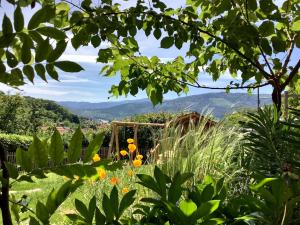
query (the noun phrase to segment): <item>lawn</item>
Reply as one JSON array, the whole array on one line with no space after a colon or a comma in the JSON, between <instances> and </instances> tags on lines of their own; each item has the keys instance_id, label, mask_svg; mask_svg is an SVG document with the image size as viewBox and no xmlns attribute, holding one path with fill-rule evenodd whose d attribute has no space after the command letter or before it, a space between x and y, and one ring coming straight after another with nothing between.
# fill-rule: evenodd
<instances>
[{"instance_id":1,"label":"lawn","mask_svg":"<svg viewBox=\"0 0 300 225\"><path fill-rule=\"evenodd\" d=\"M138 191L136 196L148 196L150 193L145 189L136 183L136 178L135 174L140 173L145 173L147 174L152 173L153 167L150 165L145 165L141 167L132 169L130 166L125 166L122 170L118 170L113 172L108 171L105 179L96 181L88 180L72 194L68 198L59 208L58 210L51 219L51 224L70 224L70 221L64 214L75 212L74 200L77 198L87 204L93 195L97 196L98 204L100 206L103 193L109 193L113 186L111 183L111 178L116 177L118 181L117 187L121 193L127 189L130 190L137 189ZM45 202L49 193L50 193L53 188L59 188L68 179L49 172L46 177L48 178L40 179L33 178L34 183L24 182L26 181L12 183L11 194L15 195L18 200L24 195L28 196L29 204L29 209L35 210L35 206L38 201ZM21 218L27 218L30 212L20 214ZM132 210L128 210L129 213Z\"/></svg>"}]
</instances>

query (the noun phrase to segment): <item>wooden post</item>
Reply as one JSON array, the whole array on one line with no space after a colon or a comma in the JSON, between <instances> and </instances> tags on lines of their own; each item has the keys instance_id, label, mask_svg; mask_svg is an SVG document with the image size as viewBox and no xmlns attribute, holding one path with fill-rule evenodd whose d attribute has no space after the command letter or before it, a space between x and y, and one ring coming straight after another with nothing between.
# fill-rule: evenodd
<instances>
[{"instance_id":1,"label":"wooden post","mask_svg":"<svg viewBox=\"0 0 300 225\"><path fill-rule=\"evenodd\" d=\"M138 125L135 125L134 128L134 143L136 146L136 151L138 154L138 140L137 135L138 129Z\"/></svg>"},{"instance_id":2,"label":"wooden post","mask_svg":"<svg viewBox=\"0 0 300 225\"><path fill-rule=\"evenodd\" d=\"M120 153L119 144L119 127L117 124L115 130L115 135L116 149L117 158L119 161L120 157L120 155L119 151Z\"/></svg>"},{"instance_id":3,"label":"wooden post","mask_svg":"<svg viewBox=\"0 0 300 225\"><path fill-rule=\"evenodd\" d=\"M288 91L284 91L284 116L287 121L288 117L288 100L289 94L288 96Z\"/></svg>"},{"instance_id":4,"label":"wooden post","mask_svg":"<svg viewBox=\"0 0 300 225\"><path fill-rule=\"evenodd\" d=\"M112 153L114 143L115 129L115 125L116 124L112 123L112 132L110 141L109 146L108 154L108 158L110 158Z\"/></svg>"}]
</instances>

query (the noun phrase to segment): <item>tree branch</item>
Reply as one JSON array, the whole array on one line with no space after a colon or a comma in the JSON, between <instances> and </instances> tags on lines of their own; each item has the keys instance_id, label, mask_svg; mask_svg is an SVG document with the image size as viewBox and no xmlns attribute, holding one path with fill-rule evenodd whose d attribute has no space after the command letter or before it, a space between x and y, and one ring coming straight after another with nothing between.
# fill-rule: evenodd
<instances>
[{"instance_id":1,"label":"tree branch","mask_svg":"<svg viewBox=\"0 0 300 225\"><path fill-rule=\"evenodd\" d=\"M291 45L288 51L288 54L283 65L281 70L279 74L279 76L282 76L285 72L286 74L288 64L290 60L292 53L294 49L295 44L295 40L296 34L293 39L291 41Z\"/></svg>"},{"instance_id":2,"label":"tree branch","mask_svg":"<svg viewBox=\"0 0 300 225\"><path fill-rule=\"evenodd\" d=\"M282 85L282 89L283 89L288 85L298 72L300 67L300 58L297 63L291 72L288 77Z\"/></svg>"}]
</instances>

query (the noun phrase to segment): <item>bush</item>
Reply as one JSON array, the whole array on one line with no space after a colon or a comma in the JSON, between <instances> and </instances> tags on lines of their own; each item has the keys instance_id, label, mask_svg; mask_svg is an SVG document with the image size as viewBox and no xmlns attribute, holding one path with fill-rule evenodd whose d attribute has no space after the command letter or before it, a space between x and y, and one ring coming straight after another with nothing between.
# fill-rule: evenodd
<instances>
[{"instance_id":1,"label":"bush","mask_svg":"<svg viewBox=\"0 0 300 225\"><path fill-rule=\"evenodd\" d=\"M18 147L25 149L27 149L32 142L32 137L23 135L10 134L6 134L0 133L0 142L1 148L7 151L11 152L15 152Z\"/></svg>"}]
</instances>

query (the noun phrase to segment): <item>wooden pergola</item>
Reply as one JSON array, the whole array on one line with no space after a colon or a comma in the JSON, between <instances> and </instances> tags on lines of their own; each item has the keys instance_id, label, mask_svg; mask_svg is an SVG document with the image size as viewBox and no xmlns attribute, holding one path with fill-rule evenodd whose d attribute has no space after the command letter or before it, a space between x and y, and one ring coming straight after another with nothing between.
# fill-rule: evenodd
<instances>
[{"instance_id":1,"label":"wooden pergola","mask_svg":"<svg viewBox=\"0 0 300 225\"><path fill-rule=\"evenodd\" d=\"M136 150L138 153L138 140L137 136L138 132L138 128L141 126L145 126L160 127L164 128L166 125L165 123L144 123L132 122L116 121L112 121L112 133L109 145L108 157L111 157L115 145L115 149L117 153L119 153L120 149L119 144L119 128L122 127L132 127L134 131L134 135L133 140L134 138L134 144L135 144L137 148ZM119 160L121 155L117 154L117 159Z\"/></svg>"}]
</instances>

